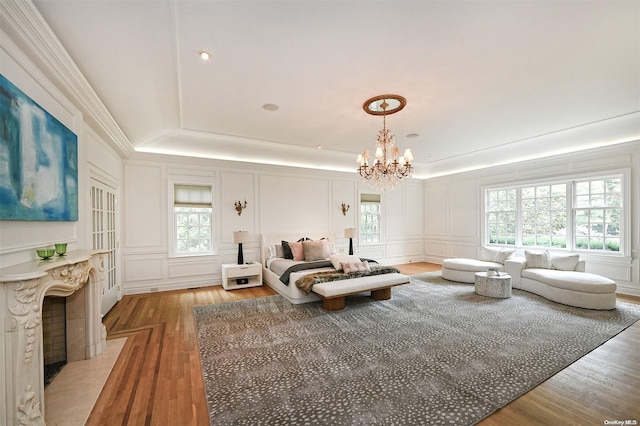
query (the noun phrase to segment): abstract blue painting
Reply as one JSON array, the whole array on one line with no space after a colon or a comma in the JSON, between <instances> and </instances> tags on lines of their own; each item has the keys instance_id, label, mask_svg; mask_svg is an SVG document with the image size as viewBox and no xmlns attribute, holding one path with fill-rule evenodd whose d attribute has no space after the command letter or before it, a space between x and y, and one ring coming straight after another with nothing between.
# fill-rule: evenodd
<instances>
[{"instance_id":1,"label":"abstract blue painting","mask_svg":"<svg viewBox=\"0 0 640 426\"><path fill-rule=\"evenodd\" d=\"M4 77L0 73L0 220L57 221L78 221L78 159L77 136Z\"/></svg>"}]
</instances>

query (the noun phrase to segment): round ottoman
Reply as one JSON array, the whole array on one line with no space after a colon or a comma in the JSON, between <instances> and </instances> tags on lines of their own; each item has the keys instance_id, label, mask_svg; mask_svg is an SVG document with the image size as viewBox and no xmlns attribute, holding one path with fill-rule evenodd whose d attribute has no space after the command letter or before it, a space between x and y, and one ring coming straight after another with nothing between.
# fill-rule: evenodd
<instances>
[{"instance_id":1,"label":"round ottoman","mask_svg":"<svg viewBox=\"0 0 640 426\"><path fill-rule=\"evenodd\" d=\"M486 272L477 272L475 275L475 293L484 296L496 298L510 298L512 290L511 277L510 275L503 273L499 275L490 275Z\"/></svg>"}]
</instances>

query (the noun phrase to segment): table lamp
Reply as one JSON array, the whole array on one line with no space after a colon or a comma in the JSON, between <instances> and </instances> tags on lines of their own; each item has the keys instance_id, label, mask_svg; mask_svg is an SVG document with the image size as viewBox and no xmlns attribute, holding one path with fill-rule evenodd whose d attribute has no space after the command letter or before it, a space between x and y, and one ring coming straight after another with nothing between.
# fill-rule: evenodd
<instances>
[{"instance_id":1,"label":"table lamp","mask_svg":"<svg viewBox=\"0 0 640 426\"><path fill-rule=\"evenodd\" d=\"M244 264L243 251L242 244L250 241L250 239L248 231L233 231L233 243L239 244L238 251L238 257L237 262L239 265Z\"/></svg>"},{"instance_id":2,"label":"table lamp","mask_svg":"<svg viewBox=\"0 0 640 426\"><path fill-rule=\"evenodd\" d=\"M344 230L344 234L345 238L349 238L349 255L353 255L353 238L355 235L355 228L347 228Z\"/></svg>"}]
</instances>

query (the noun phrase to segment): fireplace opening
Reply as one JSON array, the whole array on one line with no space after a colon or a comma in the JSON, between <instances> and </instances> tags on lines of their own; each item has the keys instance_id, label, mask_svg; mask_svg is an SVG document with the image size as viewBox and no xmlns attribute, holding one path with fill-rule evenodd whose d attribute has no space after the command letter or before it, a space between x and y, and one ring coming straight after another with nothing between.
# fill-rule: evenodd
<instances>
[{"instance_id":1,"label":"fireplace opening","mask_svg":"<svg viewBox=\"0 0 640 426\"><path fill-rule=\"evenodd\" d=\"M60 371L67 362L66 310L66 297L46 296L43 301L42 312L43 348L44 370L44 385L47 386Z\"/></svg>"}]
</instances>

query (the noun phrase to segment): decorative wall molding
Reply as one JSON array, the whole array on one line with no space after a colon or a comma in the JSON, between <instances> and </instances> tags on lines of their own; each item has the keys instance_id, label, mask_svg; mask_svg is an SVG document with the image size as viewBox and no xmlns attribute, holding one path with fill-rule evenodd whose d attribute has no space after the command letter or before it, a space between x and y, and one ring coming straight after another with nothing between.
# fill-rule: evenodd
<instances>
[{"instance_id":1,"label":"decorative wall molding","mask_svg":"<svg viewBox=\"0 0 640 426\"><path fill-rule=\"evenodd\" d=\"M108 142L118 153L123 158L127 158L134 154L134 149L132 145L84 76L37 9L31 1L1 1L0 6L0 27L5 28L20 46L41 69L58 84L59 89L69 96L85 115L85 119L95 125L105 136Z\"/></svg>"}]
</instances>

